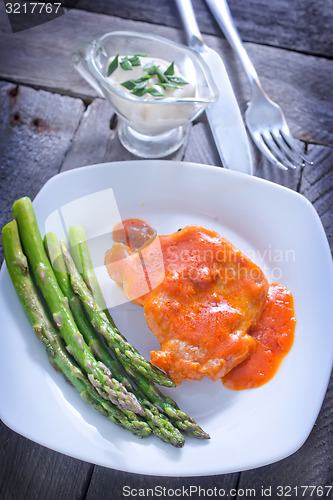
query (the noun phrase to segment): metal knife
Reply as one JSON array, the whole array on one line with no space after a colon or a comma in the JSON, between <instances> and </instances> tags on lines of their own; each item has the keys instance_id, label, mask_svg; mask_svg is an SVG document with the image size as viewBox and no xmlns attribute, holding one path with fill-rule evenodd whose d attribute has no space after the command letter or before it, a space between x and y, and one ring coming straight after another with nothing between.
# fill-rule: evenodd
<instances>
[{"instance_id":1,"label":"metal knife","mask_svg":"<svg viewBox=\"0 0 333 500\"><path fill-rule=\"evenodd\" d=\"M253 174L253 169L251 153L248 139L242 116L227 73L223 62L218 53L210 48L205 44L197 23L192 5L190 0L176 0L177 5L184 25L188 44L194 51L198 52L209 68L216 85L219 90L220 95L217 101L208 107L206 111L208 119L216 145L224 167L234 170L249 174Z\"/></svg>"}]
</instances>

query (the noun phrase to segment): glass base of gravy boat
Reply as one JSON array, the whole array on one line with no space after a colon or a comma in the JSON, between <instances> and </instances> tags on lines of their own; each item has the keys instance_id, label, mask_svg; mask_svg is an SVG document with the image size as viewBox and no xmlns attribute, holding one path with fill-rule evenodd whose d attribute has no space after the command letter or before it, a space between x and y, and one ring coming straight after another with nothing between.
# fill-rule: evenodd
<instances>
[{"instance_id":1,"label":"glass base of gravy boat","mask_svg":"<svg viewBox=\"0 0 333 500\"><path fill-rule=\"evenodd\" d=\"M184 140L189 123L197 117L206 107L217 100L218 92L206 65L199 55L190 48L157 36L125 31L108 33L90 43L73 54L74 65L79 72L98 93L107 99L119 118L118 136L121 142L126 149L137 156L145 158L159 158L170 155L180 147ZM153 97L149 94L139 97L127 91L113 82L108 73L110 63L119 53L119 62L122 57L146 54L150 58L163 59L170 65L173 61L175 67L183 79L190 83L193 94L185 93L185 97L178 95L171 95L166 88L163 97ZM131 79L131 71L124 71L124 80Z\"/></svg>"},{"instance_id":2,"label":"glass base of gravy boat","mask_svg":"<svg viewBox=\"0 0 333 500\"><path fill-rule=\"evenodd\" d=\"M182 146L186 133L187 127L183 126L178 127L159 134L151 135L143 134L133 129L123 121L120 120L118 127L118 136L121 143L128 151L137 156L148 159L164 157L170 155L176 151Z\"/></svg>"}]
</instances>

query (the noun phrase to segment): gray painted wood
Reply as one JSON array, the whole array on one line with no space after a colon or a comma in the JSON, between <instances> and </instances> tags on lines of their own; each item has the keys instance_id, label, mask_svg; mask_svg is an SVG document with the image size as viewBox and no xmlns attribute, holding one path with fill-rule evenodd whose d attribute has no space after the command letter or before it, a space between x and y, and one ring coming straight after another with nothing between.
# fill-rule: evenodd
<instances>
[{"instance_id":1,"label":"gray painted wood","mask_svg":"<svg viewBox=\"0 0 333 500\"><path fill-rule=\"evenodd\" d=\"M87 493L86 500L92 500L103 497L108 488L112 489L112 500L121 500L125 498L124 494L133 489L132 497L127 495L128 498L150 498L166 498L168 499L173 498L203 498L203 492L199 495L199 488L215 492L215 498L219 498L219 491L224 489L228 492L233 489L237 488L237 483L239 474L232 474L220 476L190 477L186 478L182 477L159 477L136 474L125 473L100 467L95 467ZM220 498L224 494L221 491ZM171 490L175 491L174 496Z\"/></svg>"},{"instance_id":2,"label":"gray painted wood","mask_svg":"<svg viewBox=\"0 0 333 500\"><path fill-rule=\"evenodd\" d=\"M72 146L65 158L62 166L61 171L69 170L75 168L100 163L116 161L126 161L139 159L129 152L123 147L118 138L117 129L118 122L110 105L106 100L97 98L93 100L84 113L79 127L73 139ZM187 142L185 142L184 146L174 153L165 159L170 160L182 160Z\"/></svg>"},{"instance_id":3,"label":"gray painted wood","mask_svg":"<svg viewBox=\"0 0 333 500\"><path fill-rule=\"evenodd\" d=\"M315 166L305 166L300 185L300 192L310 200L313 204L319 215L323 224L332 251L333 249L333 202L332 198L333 186L333 150L330 148L309 146L309 157L315 162Z\"/></svg>"},{"instance_id":4,"label":"gray painted wood","mask_svg":"<svg viewBox=\"0 0 333 500\"><path fill-rule=\"evenodd\" d=\"M304 446L292 456L273 465L240 474L238 488L259 490L290 484L298 487L309 484L321 485L330 483L330 471L328 464L332 457L332 435L329 431L332 407L332 383L327 394L317 423ZM312 202L317 210L332 246L332 196L333 180L332 159L333 149L321 146L310 146L308 153L311 160L315 162L315 166L308 166L285 172L272 165L253 147L257 176L270 180L300 192ZM234 487L237 474L213 477L189 479L184 478L170 479L166 481L148 476L136 475L95 467L87 495L88 499L99 498L108 483L113 483L113 499L121 498L125 486L136 489L145 488L153 489L157 486L188 487L192 484L204 487ZM96 100L91 104L92 112L86 114L74 139L72 148L64 165L75 167L77 158L82 162L82 148L86 157L91 158L94 154L87 144L94 144L95 133L99 138L104 137L104 142L110 153L105 152L102 142L98 150L100 161L107 157L107 160L130 159L128 153L124 154L116 147L117 141L116 134L109 129L110 113L103 100ZM181 152L183 161L203 163L211 165L221 165L206 118L202 115L190 129L186 142ZM89 143L89 131L94 133Z\"/></svg>"},{"instance_id":5,"label":"gray painted wood","mask_svg":"<svg viewBox=\"0 0 333 500\"><path fill-rule=\"evenodd\" d=\"M322 407L315 425L304 445L293 455L272 465L241 473L239 488L257 488L257 492L262 487L269 492L269 488L272 488L271 498L277 498L277 493L281 493L278 487L287 485L298 488L298 496L304 498L313 498L310 490L306 491L300 487L310 485L319 486L332 485L333 479L333 443L332 422L333 400L333 375L332 375ZM332 200L333 184L333 149L319 146L310 146L308 151L309 159L315 162L314 166L306 165L300 172L296 189L308 199L314 206L320 218L327 236L331 251L333 250L333 204ZM291 498L296 498L295 490L288 493ZM288 498L287 494L281 498Z\"/></svg>"},{"instance_id":6,"label":"gray painted wood","mask_svg":"<svg viewBox=\"0 0 333 500\"><path fill-rule=\"evenodd\" d=\"M72 138L78 125L84 110L84 103L78 99L16 85L10 83L0 82L0 219L1 227L11 219L11 205L18 198L25 195L34 198L38 192L48 179L59 172L67 151L70 147ZM0 251L0 258L2 262L2 245Z\"/></svg>"},{"instance_id":7,"label":"gray painted wood","mask_svg":"<svg viewBox=\"0 0 333 500\"><path fill-rule=\"evenodd\" d=\"M219 166L221 166L221 160L218 154L215 143L213 138L207 121L204 120L194 123L190 130L188 140L183 157L183 161ZM250 146L252 154L255 175L264 179L272 181L276 183L292 189L297 190L301 178L302 172L302 168L291 169L286 172L275 167L262 155L250 140ZM300 141L299 145L302 149L302 144Z\"/></svg>"},{"instance_id":8,"label":"gray painted wood","mask_svg":"<svg viewBox=\"0 0 333 500\"><path fill-rule=\"evenodd\" d=\"M260 44L282 47L303 52L329 56L333 56L333 44L330 36L333 20L333 0L304 0L300 2L296 0L280 0L276 2L268 2L261 0L230 0L229 5L236 24L243 39ZM120 17L180 28L181 24L174 1L156 2L152 0L139 3L135 0L126 0L126 2L120 2L116 0L94 0L94 5L88 0L80 0L77 7ZM216 35L220 34L219 28L212 17L204 0L192 0L197 19L202 32Z\"/></svg>"},{"instance_id":9,"label":"gray painted wood","mask_svg":"<svg viewBox=\"0 0 333 500\"><path fill-rule=\"evenodd\" d=\"M59 171L99 162L135 159L120 145L115 129L110 128L112 110L104 100L100 99L73 69L70 55L73 46L87 41L105 32L121 28L152 32L182 42L184 37L177 11L172 2L144 2L105 0L79 0L80 11L74 10L59 19L25 32L12 34L0 8L0 41L2 49L0 55L0 77L14 83L0 82L0 222L5 223L10 217L10 206L17 197L24 195L34 196L48 179ZM332 92L331 83L332 61L325 57L312 57L308 53L332 56L331 20L333 0L276 1L268 3L261 0L234 0L230 5L244 39L255 43L246 43L267 93L282 106L293 132L315 162L315 166L306 166L295 171L283 172L275 168L253 147L256 175L301 192L313 203L322 221L332 249L332 163L333 159ZM78 499L122 498L124 484L136 488L160 485L172 488L193 485L210 488L232 487L253 488L284 486L319 485L332 484L332 381L316 424L304 446L291 457L266 467L237 474L197 478L159 478L130 474L94 466L56 453L19 436L0 423L0 497L5 500L69 498ZM207 43L223 54L242 112L249 96L248 86L239 64L209 14L203 0L193 0L200 26L204 32ZM185 145L170 158L216 165L220 162L205 116L201 115L190 128ZM16 83L25 83L34 88L23 86L16 92ZM96 14L83 9L92 9L113 15ZM86 108L80 97L85 97ZM51 89L47 93L38 89Z\"/></svg>"},{"instance_id":10,"label":"gray painted wood","mask_svg":"<svg viewBox=\"0 0 333 500\"><path fill-rule=\"evenodd\" d=\"M91 464L72 459L34 443L10 430L0 420L0 439L1 443L0 454L1 471L0 476L0 499L5 500L52 500L67 499L80 500L84 498L89 483L93 468Z\"/></svg>"},{"instance_id":11,"label":"gray painted wood","mask_svg":"<svg viewBox=\"0 0 333 500\"><path fill-rule=\"evenodd\" d=\"M89 99L96 97L96 93L74 69L71 56L73 48L83 44L108 31L131 29L138 31L154 33L179 42L185 42L183 31L163 26L125 20L105 15L73 10L61 18L35 28L14 34L6 32L0 33L0 44L7 49L0 52L0 78L35 86L70 95L81 96ZM257 45L249 43L247 47L260 76L263 86L270 97L281 106L285 113L290 127L295 136L304 141L333 146L333 121L328 103L333 101L333 90L330 76L333 72L333 61L277 48ZM242 69L225 40L207 35L206 42L223 56L241 108L244 112L249 96L249 86Z\"/></svg>"}]
</instances>

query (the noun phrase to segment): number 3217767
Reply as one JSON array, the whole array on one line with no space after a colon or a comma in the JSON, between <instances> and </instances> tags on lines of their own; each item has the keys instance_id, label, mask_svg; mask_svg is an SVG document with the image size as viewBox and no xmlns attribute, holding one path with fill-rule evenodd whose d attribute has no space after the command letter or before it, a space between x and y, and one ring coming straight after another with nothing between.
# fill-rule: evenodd
<instances>
[{"instance_id":1,"label":"number 3217767","mask_svg":"<svg viewBox=\"0 0 333 500\"><path fill-rule=\"evenodd\" d=\"M326 497L330 496L333 486L331 485L324 486L277 486L276 491L277 496L286 498L287 497L313 497L313 498Z\"/></svg>"},{"instance_id":2,"label":"number 3217767","mask_svg":"<svg viewBox=\"0 0 333 500\"><path fill-rule=\"evenodd\" d=\"M6 14L32 14L36 13L56 14L61 6L62 6L61 2L57 3L35 2L26 2L22 3L14 2L8 2L5 4Z\"/></svg>"}]
</instances>

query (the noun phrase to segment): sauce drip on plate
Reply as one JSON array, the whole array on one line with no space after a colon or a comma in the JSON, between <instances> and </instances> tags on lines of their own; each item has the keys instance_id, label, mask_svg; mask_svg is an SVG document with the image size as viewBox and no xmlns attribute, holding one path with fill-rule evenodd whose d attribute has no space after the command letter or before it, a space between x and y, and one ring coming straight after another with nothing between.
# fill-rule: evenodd
<instances>
[{"instance_id":1,"label":"sauce drip on plate","mask_svg":"<svg viewBox=\"0 0 333 500\"><path fill-rule=\"evenodd\" d=\"M238 390L259 387L266 383L274 376L286 354L289 352L293 344L296 321L294 313L293 297L290 291L280 284L271 284L269 288L265 304L260 319L255 325L251 327L248 333L256 342L255 348L246 360L230 371L222 380L224 385L229 389Z\"/></svg>"}]
</instances>

